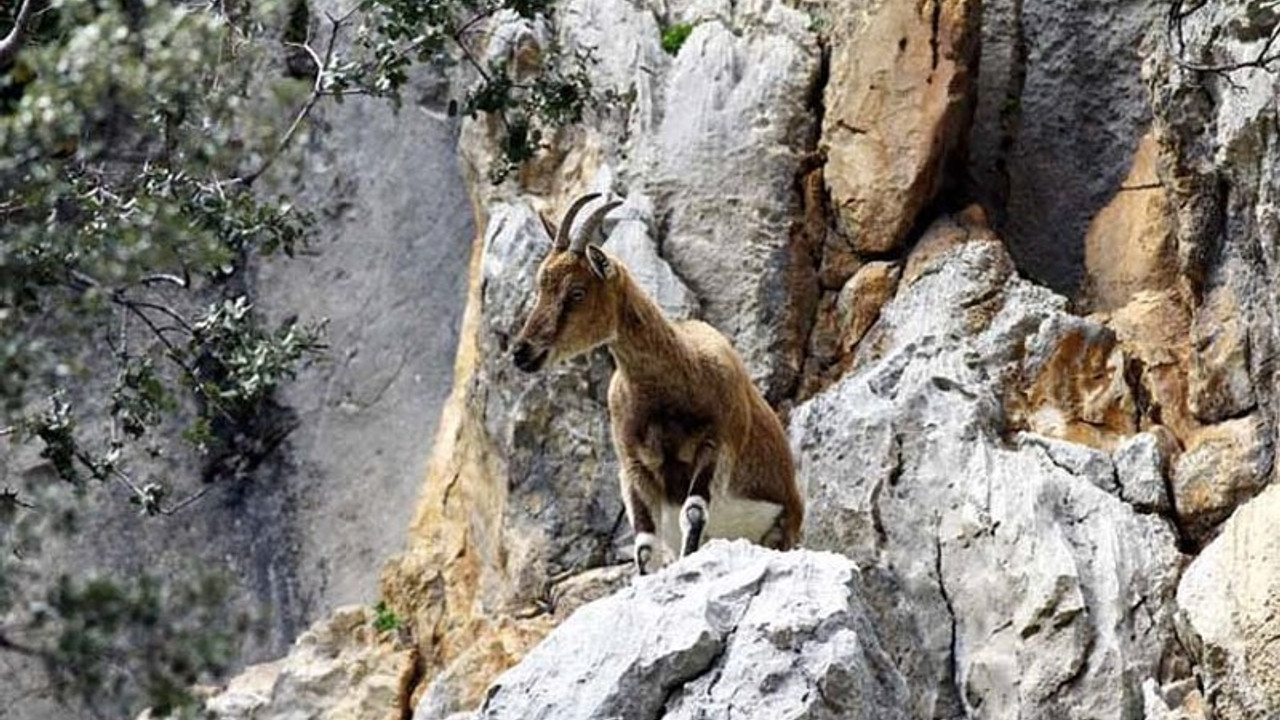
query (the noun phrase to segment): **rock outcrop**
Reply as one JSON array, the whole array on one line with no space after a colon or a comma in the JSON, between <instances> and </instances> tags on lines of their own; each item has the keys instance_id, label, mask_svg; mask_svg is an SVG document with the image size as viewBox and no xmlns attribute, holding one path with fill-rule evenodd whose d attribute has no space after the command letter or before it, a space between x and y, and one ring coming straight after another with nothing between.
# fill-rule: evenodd
<instances>
[{"instance_id":1,"label":"rock outcrop","mask_svg":"<svg viewBox=\"0 0 1280 720\"><path fill-rule=\"evenodd\" d=\"M376 613L363 606L349 606L340 609L299 636L289 655L279 661L249 667L221 692L206 700L205 709L211 718L218 720L284 720L301 717L323 720L402 720L417 671L417 654L415 649L401 640L394 629L380 631L375 628Z\"/></svg>"},{"instance_id":2,"label":"rock outcrop","mask_svg":"<svg viewBox=\"0 0 1280 720\"><path fill-rule=\"evenodd\" d=\"M824 177L838 228L856 253L872 255L901 251L918 216L944 182L944 167L962 140L969 120L978 25L978 3L971 0L929 0L921 3L878 2L865 4L830 3L827 21L831 47L830 74L823 96L822 148L826 154Z\"/></svg>"},{"instance_id":3,"label":"rock outcrop","mask_svg":"<svg viewBox=\"0 0 1280 720\"><path fill-rule=\"evenodd\" d=\"M1221 720L1273 717L1280 713L1280 646L1275 639L1280 635L1280 532L1280 489L1273 486L1240 508L1225 525L1222 534L1205 548L1188 568L1178 588L1177 599L1181 617L1180 632L1200 660L1205 693Z\"/></svg>"},{"instance_id":4,"label":"rock outcrop","mask_svg":"<svg viewBox=\"0 0 1280 720\"><path fill-rule=\"evenodd\" d=\"M860 370L799 408L792 414L791 433L801 476L808 481L807 547L842 552L879 581L869 599L890 649L910 683L914 717L1123 717L1144 678L1160 676L1162 659L1172 650L1172 602L1180 559L1168 520L1139 512L1122 499L1112 456L1091 448L1030 433L1012 426L1002 404L1039 360L1030 353L1045 329L1070 320L1061 298L1018 277L1003 246L989 236L962 242L917 264L864 343Z\"/></svg>"},{"instance_id":5,"label":"rock outcrop","mask_svg":"<svg viewBox=\"0 0 1280 720\"><path fill-rule=\"evenodd\" d=\"M894 720L907 718L907 685L880 644L877 627L864 599L866 590L856 569L845 557L829 553L769 551L742 541L714 541L695 554L575 613L519 664L496 680L475 716L476 720L590 720L598 718L730 718L735 716Z\"/></svg>"}]
</instances>

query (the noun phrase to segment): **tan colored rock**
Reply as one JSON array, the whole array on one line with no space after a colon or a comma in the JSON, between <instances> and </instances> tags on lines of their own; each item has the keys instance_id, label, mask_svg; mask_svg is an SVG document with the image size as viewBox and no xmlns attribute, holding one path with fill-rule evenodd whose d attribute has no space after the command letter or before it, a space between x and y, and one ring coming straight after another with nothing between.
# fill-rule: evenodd
<instances>
[{"instance_id":1,"label":"tan colored rock","mask_svg":"<svg viewBox=\"0 0 1280 720\"><path fill-rule=\"evenodd\" d=\"M943 256L958 246L972 239L971 234L966 227L952 218L946 217L934 222L911 250L900 276L900 282L905 287L912 285L928 272L936 272Z\"/></svg>"},{"instance_id":2,"label":"tan colored rock","mask_svg":"<svg viewBox=\"0 0 1280 720\"><path fill-rule=\"evenodd\" d=\"M496 620L468 647L429 683L423 684L414 700L415 707L414 720L445 720L456 712L475 708L482 703L487 684L521 659L556 626L584 604L605 596L627 585L633 576L630 564L593 569L571 577L556 585L550 592L545 613L523 618L504 617Z\"/></svg>"},{"instance_id":3,"label":"tan colored rock","mask_svg":"<svg viewBox=\"0 0 1280 720\"><path fill-rule=\"evenodd\" d=\"M1138 363L1132 370L1142 390L1141 421L1144 427L1159 425L1166 427L1179 439L1188 439L1200 426L1189 407L1187 381L1191 355L1190 338L1191 312L1179 290L1168 289L1161 291L1142 290L1135 293L1127 304L1111 313L1107 324L1115 333L1128 357Z\"/></svg>"},{"instance_id":4,"label":"tan colored rock","mask_svg":"<svg viewBox=\"0 0 1280 720\"><path fill-rule=\"evenodd\" d=\"M436 720L447 717L455 712L475 708L482 702L486 685L477 679L481 678L492 680L514 665L553 628L550 616L541 616L534 622L521 622L507 617L495 622L428 683L419 687L420 697L415 698L415 720Z\"/></svg>"},{"instance_id":5,"label":"tan colored rock","mask_svg":"<svg viewBox=\"0 0 1280 720\"><path fill-rule=\"evenodd\" d=\"M832 232L829 226L829 204L822 166L803 172L800 182L800 192L802 203L802 214L793 231L794 243L798 243L820 254L818 265L818 281L821 291L838 291L856 271L861 263L851 244L840 233ZM815 153L805 160L805 165L824 163L825 159L821 154Z\"/></svg>"},{"instance_id":6,"label":"tan colored rock","mask_svg":"<svg viewBox=\"0 0 1280 720\"><path fill-rule=\"evenodd\" d=\"M1280 486L1272 486L1241 507L1224 525L1221 534L1192 562L1180 582L1176 599L1182 616L1180 633L1197 658L1215 716L1221 720L1247 720L1280 717L1280 612L1280 511Z\"/></svg>"},{"instance_id":7,"label":"tan colored rock","mask_svg":"<svg viewBox=\"0 0 1280 720\"><path fill-rule=\"evenodd\" d=\"M1191 356L1189 384L1189 405L1196 417L1207 424L1248 413L1257 403L1250 371L1250 343L1246 321L1229 285L1210 293L1205 304L1198 312L1192 330L1193 352Z\"/></svg>"},{"instance_id":8,"label":"tan colored rock","mask_svg":"<svg viewBox=\"0 0 1280 720\"><path fill-rule=\"evenodd\" d=\"M969 108L970 72L974 57L978 3L973 0L925 0L921 2L880 1L866 4L838 3L831 11L831 75L825 91L821 143L827 153L825 179L839 227L859 253L885 253L900 248L921 209L931 200L941 179L943 162L964 131Z\"/></svg>"},{"instance_id":9,"label":"tan colored rock","mask_svg":"<svg viewBox=\"0 0 1280 720\"><path fill-rule=\"evenodd\" d=\"M835 309L840 330L840 350L845 357L850 353L878 318L881 308L894 296L901 274L901 265L897 263L875 261L862 266L846 284L838 296Z\"/></svg>"},{"instance_id":10,"label":"tan colored rock","mask_svg":"<svg viewBox=\"0 0 1280 720\"><path fill-rule=\"evenodd\" d=\"M1158 146L1155 131L1151 130L1144 136L1135 154L1129 174L1112 199L1091 221L1085 240L1085 295L1091 308L1102 312L1125 306L1137 293L1145 291L1159 292L1176 287L1178 283L1178 262L1170 199L1157 174Z\"/></svg>"},{"instance_id":11,"label":"tan colored rock","mask_svg":"<svg viewBox=\"0 0 1280 720\"><path fill-rule=\"evenodd\" d=\"M1083 318L1061 315L1049 318L1029 342L1023 368L1026 383L1020 410L1022 423L1033 432L1110 451L1138 429L1138 414L1134 399L1125 377L1126 357L1114 332L1099 323Z\"/></svg>"},{"instance_id":12,"label":"tan colored rock","mask_svg":"<svg viewBox=\"0 0 1280 720\"><path fill-rule=\"evenodd\" d=\"M481 422L469 404L481 364L478 345L482 307L478 296L482 283L483 242L475 244L468 297L455 368L454 391L442 414L421 500L409 534L411 540L405 553L386 564L382 579L381 595L408 623L419 643L423 664L423 677L429 680L456 663L472 671L472 675L459 675L451 689L460 697L473 697L496 675L519 659L527 648L551 628L542 618L525 625L502 616L513 609L486 607L484 588L501 587L506 581L504 569L505 552L500 543L503 505L506 495L505 476L496 465L499 461ZM426 689L425 683L416 690L419 695Z\"/></svg>"},{"instance_id":13,"label":"tan colored rock","mask_svg":"<svg viewBox=\"0 0 1280 720\"><path fill-rule=\"evenodd\" d=\"M1189 439L1184 452L1175 463L1172 478L1175 510L1182 525L1194 539L1203 540L1209 537L1217 524L1224 520L1237 506L1254 495L1271 481L1273 449L1267 428L1259 416L1251 415L1202 428Z\"/></svg>"},{"instance_id":14,"label":"tan colored rock","mask_svg":"<svg viewBox=\"0 0 1280 720\"><path fill-rule=\"evenodd\" d=\"M402 720L408 710L409 693L417 672L417 652L393 631L381 632L374 628L375 613L366 606L342 607L300 636L289 654L281 660L251 667L229 682L226 689L206 700L206 710L216 720L286 720L303 717L319 720Z\"/></svg>"}]
</instances>

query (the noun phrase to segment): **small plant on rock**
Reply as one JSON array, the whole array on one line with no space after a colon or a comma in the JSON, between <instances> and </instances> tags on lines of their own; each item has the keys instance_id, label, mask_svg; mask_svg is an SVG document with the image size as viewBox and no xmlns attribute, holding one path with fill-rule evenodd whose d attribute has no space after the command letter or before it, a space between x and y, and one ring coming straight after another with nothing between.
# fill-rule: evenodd
<instances>
[{"instance_id":1,"label":"small plant on rock","mask_svg":"<svg viewBox=\"0 0 1280 720\"><path fill-rule=\"evenodd\" d=\"M689 23L677 23L663 30L661 40L661 44L664 51L673 56L678 54L681 48L693 30L693 24Z\"/></svg>"}]
</instances>

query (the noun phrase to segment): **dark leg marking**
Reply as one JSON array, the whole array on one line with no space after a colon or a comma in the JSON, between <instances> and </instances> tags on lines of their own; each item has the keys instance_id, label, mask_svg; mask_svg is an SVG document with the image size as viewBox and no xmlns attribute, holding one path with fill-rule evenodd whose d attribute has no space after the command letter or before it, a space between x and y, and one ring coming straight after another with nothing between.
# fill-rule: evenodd
<instances>
[{"instance_id":1,"label":"dark leg marking","mask_svg":"<svg viewBox=\"0 0 1280 720\"><path fill-rule=\"evenodd\" d=\"M700 545L703 531L708 520L711 483L715 473L715 446L708 442L699 451L694 466L694 473L689 494L682 506L681 522L683 533L683 540L681 557L685 557L697 550Z\"/></svg>"}]
</instances>

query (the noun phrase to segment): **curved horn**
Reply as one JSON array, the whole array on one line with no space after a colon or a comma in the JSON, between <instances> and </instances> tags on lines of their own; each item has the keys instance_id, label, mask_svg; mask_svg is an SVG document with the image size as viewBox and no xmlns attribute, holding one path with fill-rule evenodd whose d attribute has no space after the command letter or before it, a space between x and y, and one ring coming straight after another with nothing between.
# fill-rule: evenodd
<instances>
[{"instance_id":1,"label":"curved horn","mask_svg":"<svg viewBox=\"0 0 1280 720\"><path fill-rule=\"evenodd\" d=\"M599 228L605 216L613 209L623 204L623 201L615 200L605 204L591 213L584 222L580 231L573 239L570 246L570 250L580 254L584 252L587 244L591 243Z\"/></svg>"},{"instance_id":2,"label":"curved horn","mask_svg":"<svg viewBox=\"0 0 1280 720\"><path fill-rule=\"evenodd\" d=\"M570 247L572 223L576 215L586 204L599 197L601 193L590 193L576 199L566 212L559 226L554 244L555 250L562 251Z\"/></svg>"}]
</instances>

